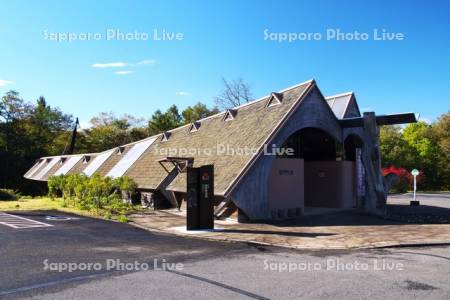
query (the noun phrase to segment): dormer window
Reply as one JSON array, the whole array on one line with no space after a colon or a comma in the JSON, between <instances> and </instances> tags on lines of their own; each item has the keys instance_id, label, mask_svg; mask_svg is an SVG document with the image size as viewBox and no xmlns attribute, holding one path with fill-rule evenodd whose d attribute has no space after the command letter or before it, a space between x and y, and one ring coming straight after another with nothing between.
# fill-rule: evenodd
<instances>
[{"instance_id":1,"label":"dormer window","mask_svg":"<svg viewBox=\"0 0 450 300\"><path fill-rule=\"evenodd\" d=\"M125 147L123 146L119 146L121 147L118 147L117 151L117 155L122 155L125 150Z\"/></svg>"},{"instance_id":2,"label":"dormer window","mask_svg":"<svg viewBox=\"0 0 450 300\"><path fill-rule=\"evenodd\" d=\"M83 164L86 164L90 161L91 157L89 156L84 156L83 159Z\"/></svg>"},{"instance_id":3,"label":"dormer window","mask_svg":"<svg viewBox=\"0 0 450 300\"><path fill-rule=\"evenodd\" d=\"M266 107L271 107L276 105L281 104L283 96L283 94L279 93L272 92L267 102Z\"/></svg>"},{"instance_id":4,"label":"dormer window","mask_svg":"<svg viewBox=\"0 0 450 300\"><path fill-rule=\"evenodd\" d=\"M225 114L223 118L224 121L230 121L235 119L233 118L235 118L237 114L237 110L235 109L228 109Z\"/></svg>"},{"instance_id":5,"label":"dormer window","mask_svg":"<svg viewBox=\"0 0 450 300\"><path fill-rule=\"evenodd\" d=\"M201 125L201 123L199 122L194 122L190 125L189 130L190 134L192 132L194 132L198 131Z\"/></svg>"},{"instance_id":6,"label":"dormer window","mask_svg":"<svg viewBox=\"0 0 450 300\"><path fill-rule=\"evenodd\" d=\"M170 137L171 133L169 132L164 132L161 139L162 142L168 141L168 140Z\"/></svg>"}]
</instances>

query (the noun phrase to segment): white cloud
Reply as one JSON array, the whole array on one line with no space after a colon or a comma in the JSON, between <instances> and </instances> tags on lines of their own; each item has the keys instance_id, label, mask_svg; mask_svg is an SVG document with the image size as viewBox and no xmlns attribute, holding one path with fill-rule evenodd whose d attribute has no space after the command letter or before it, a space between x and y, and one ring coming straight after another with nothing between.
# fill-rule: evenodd
<instances>
[{"instance_id":1,"label":"white cloud","mask_svg":"<svg viewBox=\"0 0 450 300\"><path fill-rule=\"evenodd\" d=\"M175 93L177 96L190 96L191 94L191 93L184 91L179 91Z\"/></svg>"},{"instance_id":2,"label":"white cloud","mask_svg":"<svg viewBox=\"0 0 450 300\"><path fill-rule=\"evenodd\" d=\"M370 107L365 107L361 108L361 112L372 112L373 110L373 108L369 106Z\"/></svg>"},{"instance_id":3,"label":"white cloud","mask_svg":"<svg viewBox=\"0 0 450 300\"><path fill-rule=\"evenodd\" d=\"M156 60L154 59L145 59L147 60L143 60L137 63L139 65L152 65L156 63Z\"/></svg>"},{"instance_id":4,"label":"white cloud","mask_svg":"<svg viewBox=\"0 0 450 300\"><path fill-rule=\"evenodd\" d=\"M96 63L92 64L92 67L95 68L115 68L126 67L128 64L124 62L112 62L110 63Z\"/></svg>"},{"instance_id":5,"label":"white cloud","mask_svg":"<svg viewBox=\"0 0 450 300\"><path fill-rule=\"evenodd\" d=\"M134 72L129 70L126 70L122 71L116 71L115 74L120 75L127 75L132 73Z\"/></svg>"},{"instance_id":6,"label":"white cloud","mask_svg":"<svg viewBox=\"0 0 450 300\"><path fill-rule=\"evenodd\" d=\"M11 84L15 84L14 83L13 81L5 80L0 79L0 87L6 86Z\"/></svg>"}]
</instances>

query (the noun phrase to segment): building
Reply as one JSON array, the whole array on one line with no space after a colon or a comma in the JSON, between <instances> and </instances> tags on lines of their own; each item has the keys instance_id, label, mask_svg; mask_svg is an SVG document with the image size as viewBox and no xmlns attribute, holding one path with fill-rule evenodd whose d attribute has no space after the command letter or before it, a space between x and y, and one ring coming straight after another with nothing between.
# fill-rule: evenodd
<instances>
[{"instance_id":1,"label":"building","mask_svg":"<svg viewBox=\"0 0 450 300\"><path fill-rule=\"evenodd\" d=\"M386 203L386 184L382 178L378 142L378 125L416 122L414 114L375 116L374 112L361 115L354 93L348 93L324 97L314 80L310 80L251 102L143 140L98 153L43 157L24 175L28 179L46 181L52 175L84 173L89 176L95 173L105 176L129 176L136 182L143 198L157 198L173 206L180 205L186 192L186 167L213 164L215 173L214 184L217 217L224 217L238 210L240 220L266 220L292 218L302 216L305 207L360 208L373 214L382 214Z\"/></svg>"}]
</instances>

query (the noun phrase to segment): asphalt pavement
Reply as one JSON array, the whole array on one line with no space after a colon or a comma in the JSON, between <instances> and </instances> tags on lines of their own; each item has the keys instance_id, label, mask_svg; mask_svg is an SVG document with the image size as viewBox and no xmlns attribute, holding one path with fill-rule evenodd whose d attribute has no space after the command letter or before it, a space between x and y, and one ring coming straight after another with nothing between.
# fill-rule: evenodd
<instances>
[{"instance_id":1,"label":"asphalt pavement","mask_svg":"<svg viewBox=\"0 0 450 300\"><path fill-rule=\"evenodd\" d=\"M53 225L48 227L17 229L0 225L0 298L13 299L232 299L384 299L388 298L407 299L450 299L450 246L341 251L304 251L249 245L238 243L225 243L178 237L145 231L129 225L81 217L66 221L46 220L47 215L63 215L55 212L20 213L22 217ZM67 267L70 263L76 269L69 272ZM91 270L79 270L91 264Z\"/></svg>"}]
</instances>

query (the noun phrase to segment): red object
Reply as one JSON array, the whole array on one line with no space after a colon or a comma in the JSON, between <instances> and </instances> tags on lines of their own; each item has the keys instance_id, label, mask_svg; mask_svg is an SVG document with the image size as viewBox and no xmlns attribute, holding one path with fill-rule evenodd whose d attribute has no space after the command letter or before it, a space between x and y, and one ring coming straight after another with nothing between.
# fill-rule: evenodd
<instances>
[{"instance_id":1,"label":"red object","mask_svg":"<svg viewBox=\"0 0 450 300\"><path fill-rule=\"evenodd\" d=\"M392 165L386 168L382 168L382 172L383 176L385 176L391 173L396 174L399 178L399 183L397 184L401 184L412 185L413 181L413 177L411 173L407 170L404 168L400 167L398 168ZM420 170L419 174L416 179L418 184L424 181L425 180L425 176L424 172Z\"/></svg>"}]
</instances>

